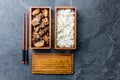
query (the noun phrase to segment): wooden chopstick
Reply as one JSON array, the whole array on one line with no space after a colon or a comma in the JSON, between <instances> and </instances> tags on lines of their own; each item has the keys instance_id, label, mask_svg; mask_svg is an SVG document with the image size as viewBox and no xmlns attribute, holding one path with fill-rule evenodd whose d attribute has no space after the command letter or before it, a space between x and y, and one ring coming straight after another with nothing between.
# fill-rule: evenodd
<instances>
[{"instance_id":1,"label":"wooden chopstick","mask_svg":"<svg viewBox=\"0 0 120 80\"><path fill-rule=\"evenodd\" d=\"M28 14L26 13L24 13L23 20L23 26L22 39L22 46L23 54L23 58L22 63L24 64L28 64Z\"/></svg>"},{"instance_id":2,"label":"wooden chopstick","mask_svg":"<svg viewBox=\"0 0 120 80\"><path fill-rule=\"evenodd\" d=\"M22 34L22 46L23 54L23 58L22 63L25 64L25 14L24 12L23 18L23 22L22 31L23 29Z\"/></svg>"},{"instance_id":3,"label":"wooden chopstick","mask_svg":"<svg viewBox=\"0 0 120 80\"><path fill-rule=\"evenodd\" d=\"M25 16L26 16L25 21L26 19L25 23L26 29L26 40L25 43L26 41L25 46L25 64L28 64L28 13L26 13Z\"/></svg>"}]
</instances>

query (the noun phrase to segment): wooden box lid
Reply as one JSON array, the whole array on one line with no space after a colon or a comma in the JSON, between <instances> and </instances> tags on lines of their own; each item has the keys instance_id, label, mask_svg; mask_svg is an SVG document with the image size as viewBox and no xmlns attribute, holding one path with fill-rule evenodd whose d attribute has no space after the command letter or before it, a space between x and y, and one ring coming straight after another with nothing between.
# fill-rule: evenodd
<instances>
[{"instance_id":1,"label":"wooden box lid","mask_svg":"<svg viewBox=\"0 0 120 80\"><path fill-rule=\"evenodd\" d=\"M44 53L40 54L42 53L36 53L38 54L33 54L32 57L32 73L35 74L73 74L73 54L66 54L52 53Z\"/></svg>"}]
</instances>

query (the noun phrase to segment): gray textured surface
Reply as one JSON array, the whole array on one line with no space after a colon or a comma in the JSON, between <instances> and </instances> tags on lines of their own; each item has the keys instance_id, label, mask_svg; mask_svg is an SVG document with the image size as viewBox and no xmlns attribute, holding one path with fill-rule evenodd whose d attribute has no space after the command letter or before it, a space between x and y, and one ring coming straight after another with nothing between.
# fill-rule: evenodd
<instances>
[{"instance_id":1,"label":"gray textured surface","mask_svg":"<svg viewBox=\"0 0 120 80\"><path fill-rule=\"evenodd\" d=\"M120 80L120 0L0 0L0 80ZM24 12L29 12L29 7L32 6L45 6L51 6L52 8L52 28L53 30L54 28L54 7L57 6L76 6L77 8L77 19L78 25L77 23L78 30L77 35L78 33L78 37L77 44L78 42L77 50L73 51L55 51L52 44L52 49L47 51L34 51L30 50L29 55L29 65L24 65L21 63L22 59L22 49L21 51L22 44L21 46L22 40L22 17ZM31 56L33 52L66 52L64 53L70 52L74 54L75 56L75 64L74 69L75 73L72 75L35 75L31 74ZM54 29L51 34L53 35L54 33ZM54 41L53 39L52 37L52 41Z\"/></svg>"}]
</instances>

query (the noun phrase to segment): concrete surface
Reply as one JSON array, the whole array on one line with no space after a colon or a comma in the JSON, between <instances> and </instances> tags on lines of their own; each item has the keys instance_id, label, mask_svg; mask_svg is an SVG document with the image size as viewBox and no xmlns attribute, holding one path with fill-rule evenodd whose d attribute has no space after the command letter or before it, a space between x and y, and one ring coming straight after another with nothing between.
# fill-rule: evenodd
<instances>
[{"instance_id":1,"label":"concrete surface","mask_svg":"<svg viewBox=\"0 0 120 80\"><path fill-rule=\"evenodd\" d=\"M0 0L0 80L120 80L120 0ZM77 50L73 51L58 51L54 50L54 43L52 43L52 49L47 51L41 50L36 51L30 50L29 53L29 65L23 65L21 61L22 61L22 17L24 12L29 12L29 7L32 6L51 6L52 8L52 36L54 36L54 10L55 6L76 6L77 8L77 23L78 33L77 31L78 36L77 43L78 43ZM75 62L74 67L74 74L72 75L35 75L31 74L31 54L35 52L48 52L69 53L69 52L74 54L74 58ZM54 41L54 37L52 37L52 41Z\"/></svg>"}]
</instances>

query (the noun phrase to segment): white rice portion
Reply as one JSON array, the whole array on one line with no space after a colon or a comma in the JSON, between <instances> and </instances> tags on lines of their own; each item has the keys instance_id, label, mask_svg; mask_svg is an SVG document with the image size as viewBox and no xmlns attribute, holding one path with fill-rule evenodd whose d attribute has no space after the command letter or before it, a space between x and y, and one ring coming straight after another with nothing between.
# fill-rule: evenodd
<instances>
[{"instance_id":1,"label":"white rice portion","mask_svg":"<svg viewBox=\"0 0 120 80\"><path fill-rule=\"evenodd\" d=\"M58 10L57 23L57 46L62 47L64 47L69 48L74 47L74 11L70 9L66 9L64 10L63 8L62 10Z\"/></svg>"}]
</instances>

